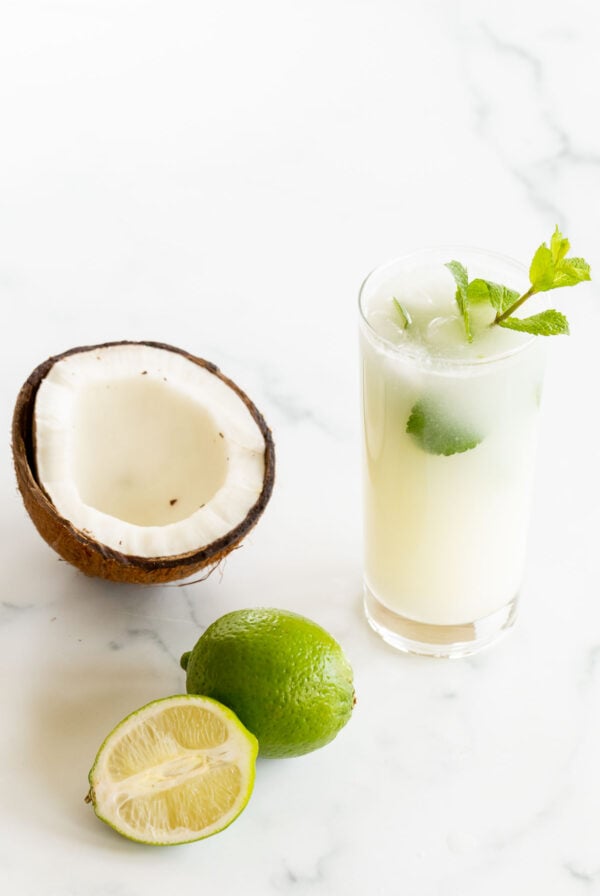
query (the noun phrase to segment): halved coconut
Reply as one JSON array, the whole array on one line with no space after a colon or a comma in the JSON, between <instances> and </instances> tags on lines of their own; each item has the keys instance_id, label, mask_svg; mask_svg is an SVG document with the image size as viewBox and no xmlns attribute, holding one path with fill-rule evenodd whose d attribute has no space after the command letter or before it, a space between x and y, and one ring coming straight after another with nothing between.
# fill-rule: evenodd
<instances>
[{"instance_id":1,"label":"halved coconut","mask_svg":"<svg viewBox=\"0 0 600 896\"><path fill-rule=\"evenodd\" d=\"M246 395L214 365L171 346L150 342L120 342L72 349L41 364L26 381L18 397L13 420L13 451L18 484L26 507L41 535L61 556L88 574L122 582L155 583L180 579L220 560L235 547L256 523L271 495L274 478L274 448L271 433L260 413Z\"/></svg>"}]
</instances>

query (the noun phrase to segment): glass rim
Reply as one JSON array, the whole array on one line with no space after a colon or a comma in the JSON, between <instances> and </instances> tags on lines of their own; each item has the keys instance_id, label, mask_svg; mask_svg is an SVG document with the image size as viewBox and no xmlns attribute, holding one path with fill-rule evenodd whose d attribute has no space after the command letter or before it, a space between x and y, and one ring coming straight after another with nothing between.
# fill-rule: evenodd
<instances>
[{"instance_id":1,"label":"glass rim","mask_svg":"<svg viewBox=\"0 0 600 896\"><path fill-rule=\"evenodd\" d=\"M358 305L361 324L365 326L370 336L385 347L392 354L424 362L431 367L478 367L498 363L518 354L535 343L538 337L532 334L523 343L505 351L485 358L469 358L465 359L440 356L431 356L426 359L416 351L411 351L411 345L400 346L378 333L367 318L363 302L365 288L374 275L393 265L421 256L440 251L474 253L499 261L503 261L526 272L527 268L523 263L506 254L465 244L455 243L445 243L426 246L392 258L371 269L361 283L358 293Z\"/></svg>"}]
</instances>

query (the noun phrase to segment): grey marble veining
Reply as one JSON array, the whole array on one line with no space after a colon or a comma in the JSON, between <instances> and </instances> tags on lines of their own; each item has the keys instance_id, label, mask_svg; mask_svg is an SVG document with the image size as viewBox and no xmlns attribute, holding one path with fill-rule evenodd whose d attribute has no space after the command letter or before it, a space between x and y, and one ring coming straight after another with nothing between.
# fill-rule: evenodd
<instances>
[{"instance_id":1,"label":"grey marble veining","mask_svg":"<svg viewBox=\"0 0 600 896\"><path fill-rule=\"evenodd\" d=\"M0 468L3 586L0 604L0 806L0 889L23 896L155 896L171 890L266 896L289 893L335 896L517 896L599 894L600 609L596 566L599 426L595 410L597 285L573 300L574 334L555 348L544 400L544 436L527 575L516 629L487 654L451 663L399 656L368 629L362 616L356 295L361 279L376 263L426 243L461 241L524 256L559 224L598 270L600 139L595 117L600 79L600 12L586 0L565 6L528 0L441 2L276 3L213 5L86 1L50 5L40 0L5 7L0 35L0 157L0 273L5 341L0 416L7 434L16 391L38 361L69 346L117 338L150 338L181 345L214 361L249 393L274 429L279 464L273 499L253 533L206 581L143 589L89 580L55 558L28 521L16 491L6 437ZM316 619L341 641L354 667L358 700L351 722L327 748L293 761L259 761L253 799L235 824L215 838L173 850L144 849L112 834L84 805L88 771L102 739L122 717L150 700L186 690L179 659L216 617L239 606L282 606Z\"/></svg>"},{"instance_id":2,"label":"grey marble veining","mask_svg":"<svg viewBox=\"0 0 600 896\"><path fill-rule=\"evenodd\" d=\"M474 103L476 131L501 158L510 173L524 188L533 207L545 218L549 217L564 222L563 227L569 227L563 210L548 195L548 180L556 176L558 165L574 157L567 135L550 111L542 62L527 45L506 40L485 24L480 23L476 36L483 45L488 63L493 69L502 71L502 78L513 84L513 90L502 95L503 102L514 102L514 93L528 96L528 102L518 101L521 108L526 107L528 117L520 116L523 125L529 127L534 144L538 151L536 158L521 159L514 149L514 133L505 129L503 115L499 124L497 120L499 110L494 99L486 91L485 78L479 78L480 69L476 62L466 78ZM531 116L538 119L538 126L531 127Z\"/></svg>"}]
</instances>

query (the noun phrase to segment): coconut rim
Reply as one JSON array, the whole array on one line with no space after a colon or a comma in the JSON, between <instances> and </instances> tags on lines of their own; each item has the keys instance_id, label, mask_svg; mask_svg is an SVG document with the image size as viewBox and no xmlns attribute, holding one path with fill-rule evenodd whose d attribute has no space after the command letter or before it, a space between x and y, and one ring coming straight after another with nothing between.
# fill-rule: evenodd
<instances>
[{"instance_id":1,"label":"coconut rim","mask_svg":"<svg viewBox=\"0 0 600 896\"><path fill-rule=\"evenodd\" d=\"M12 426L12 446L19 490L27 489L52 519L64 528L75 541L123 567L136 567L144 570L169 569L188 566L198 569L232 550L253 527L261 516L272 494L275 472L275 454L272 433L261 413L243 390L232 380L225 376L215 364L172 345L149 340L121 340L72 348L58 355L52 356L37 366L22 386L16 400ZM264 442L264 465L263 486L258 498L242 520L224 535L198 550L166 556L148 557L120 552L87 535L59 513L38 478L34 441L35 401L40 385L55 364L72 355L107 348L127 345L141 345L168 351L181 355L187 360L209 371L235 392L244 404L261 432Z\"/></svg>"}]
</instances>

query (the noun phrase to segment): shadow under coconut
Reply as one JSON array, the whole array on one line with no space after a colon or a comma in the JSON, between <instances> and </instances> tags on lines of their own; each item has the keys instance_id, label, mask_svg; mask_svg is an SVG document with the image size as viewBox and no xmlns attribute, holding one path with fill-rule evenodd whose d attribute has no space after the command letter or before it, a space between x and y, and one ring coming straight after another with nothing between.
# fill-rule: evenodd
<instances>
[{"instance_id":1,"label":"shadow under coconut","mask_svg":"<svg viewBox=\"0 0 600 896\"><path fill-rule=\"evenodd\" d=\"M146 641L149 655L140 659L153 659L157 666L158 683L163 685L172 679L172 685L177 688L185 687L179 660L183 652L191 647L214 618L215 593L209 582L189 586L185 579L180 587L173 585L150 586L124 585L86 577L73 569L73 578L62 599L62 609L73 626L78 625L78 635L97 652L107 649L114 651L127 650Z\"/></svg>"}]
</instances>

